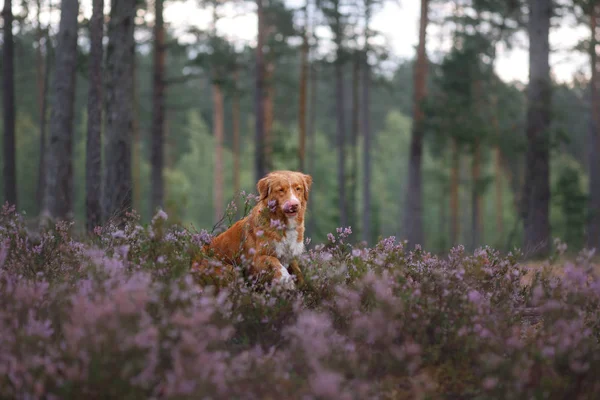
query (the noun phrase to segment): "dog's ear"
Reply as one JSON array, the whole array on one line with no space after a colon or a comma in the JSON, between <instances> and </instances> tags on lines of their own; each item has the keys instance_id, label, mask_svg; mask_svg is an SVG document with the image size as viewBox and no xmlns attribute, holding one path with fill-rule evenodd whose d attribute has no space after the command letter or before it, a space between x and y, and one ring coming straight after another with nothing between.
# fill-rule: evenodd
<instances>
[{"instance_id":1,"label":"dog's ear","mask_svg":"<svg viewBox=\"0 0 600 400\"><path fill-rule=\"evenodd\" d=\"M303 174L302 178L304 183L304 196L305 200L308 200L308 197L310 189L312 185L312 181L313 181L311 176L306 174Z\"/></svg>"},{"instance_id":2,"label":"dog's ear","mask_svg":"<svg viewBox=\"0 0 600 400\"><path fill-rule=\"evenodd\" d=\"M269 176L266 176L258 181L257 186L257 190L259 194L261 200L263 200L267 198L270 193L270 186L271 180Z\"/></svg>"}]
</instances>

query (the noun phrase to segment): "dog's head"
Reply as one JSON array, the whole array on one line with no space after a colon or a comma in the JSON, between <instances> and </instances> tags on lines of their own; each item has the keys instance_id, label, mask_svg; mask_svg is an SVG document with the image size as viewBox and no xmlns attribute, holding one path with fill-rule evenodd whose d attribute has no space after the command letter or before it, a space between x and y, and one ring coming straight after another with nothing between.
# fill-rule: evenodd
<instances>
[{"instance_id":1,"label":"dog's head","mask_svg":"<svg viewBox=\"0 0 600 400\"><path fill-rule=\"evenodd\" d=\"M257 183L257 189L259 193L261 201L273 211L283 215L289 219L297 217L303 218L308 202L310 188L312 184L312 177L303 173L291 171L276 171L268 174Z\"/></svg>"}]
</instances>

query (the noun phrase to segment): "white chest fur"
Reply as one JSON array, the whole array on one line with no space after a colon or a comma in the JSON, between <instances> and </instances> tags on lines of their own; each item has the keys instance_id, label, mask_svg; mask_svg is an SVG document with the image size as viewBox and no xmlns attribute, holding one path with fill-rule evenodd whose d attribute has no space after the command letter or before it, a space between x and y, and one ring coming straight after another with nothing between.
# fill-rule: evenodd
<instances>
[{"instance_id":1,"label":"white chest fur","mask_svg":"<svg viewBox=\"0 0 600 400\"><path fill-rule=\"evenodd\" d=\"M276 243L275 247L275 251L278 259L287 267L294 257L300 256L304 251L304 245L303 241L298 241L298 233L296 229L286 229L284 237L280 241Z\"/></svg>"}]
</instances>

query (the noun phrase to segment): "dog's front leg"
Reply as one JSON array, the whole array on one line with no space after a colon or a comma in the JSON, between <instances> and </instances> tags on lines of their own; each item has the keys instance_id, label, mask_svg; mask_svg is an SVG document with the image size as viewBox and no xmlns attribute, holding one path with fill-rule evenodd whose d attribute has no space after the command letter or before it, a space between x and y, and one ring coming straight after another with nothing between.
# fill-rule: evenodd
<instances>
[{"instance_id":1,"label":"dog's front leg","mask_svg":"<svg viewBox=\"0 0 600 400\"><path fill-rule=\"evenodd\" d=\"M298 263L297 259L295 259L291 261L288 268L288 272L296 277L296 282L300 285L304 284L304 280L303 275Z\"/></svg>"},{"instance_id":2,"label":"dog's front leg","mask_svg":"<svg viewBox=\"0 0 600 400\"><path fill-rule=\"evenodd\" d=\"M276 257L263 255L255 257L255 258L250 269L250 275L259 279L267 279L276 282L286 283L286 285L291 284L293 287L293 281L291 276L287 270Z\"/></svg>"}]
</instances>

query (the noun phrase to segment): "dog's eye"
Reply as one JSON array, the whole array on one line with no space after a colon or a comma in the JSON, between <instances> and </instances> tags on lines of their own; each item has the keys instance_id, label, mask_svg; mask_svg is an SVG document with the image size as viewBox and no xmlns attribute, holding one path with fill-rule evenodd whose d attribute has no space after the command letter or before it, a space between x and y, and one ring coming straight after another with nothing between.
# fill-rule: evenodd
<instances>
[{"instance_id":1,"label":"dog's eye","mask_svg":"<svg viewBox=\"0 0 600 400\"><path fill-rule=\"evenodd\" d=\"M301 187L297 187L296 189L297 191L301 191Z\"/></svg>"},{"instance_id":2,"label":"dog's eye","mask_svg":"<svg viewBox=\"0 0 600 400\"><path fill-rule=\"evenodd\" d=\"M281 193L285 192L284 191L283 187L282 189L281 187L278 191Z\"/></svg>"}]
</instances>

